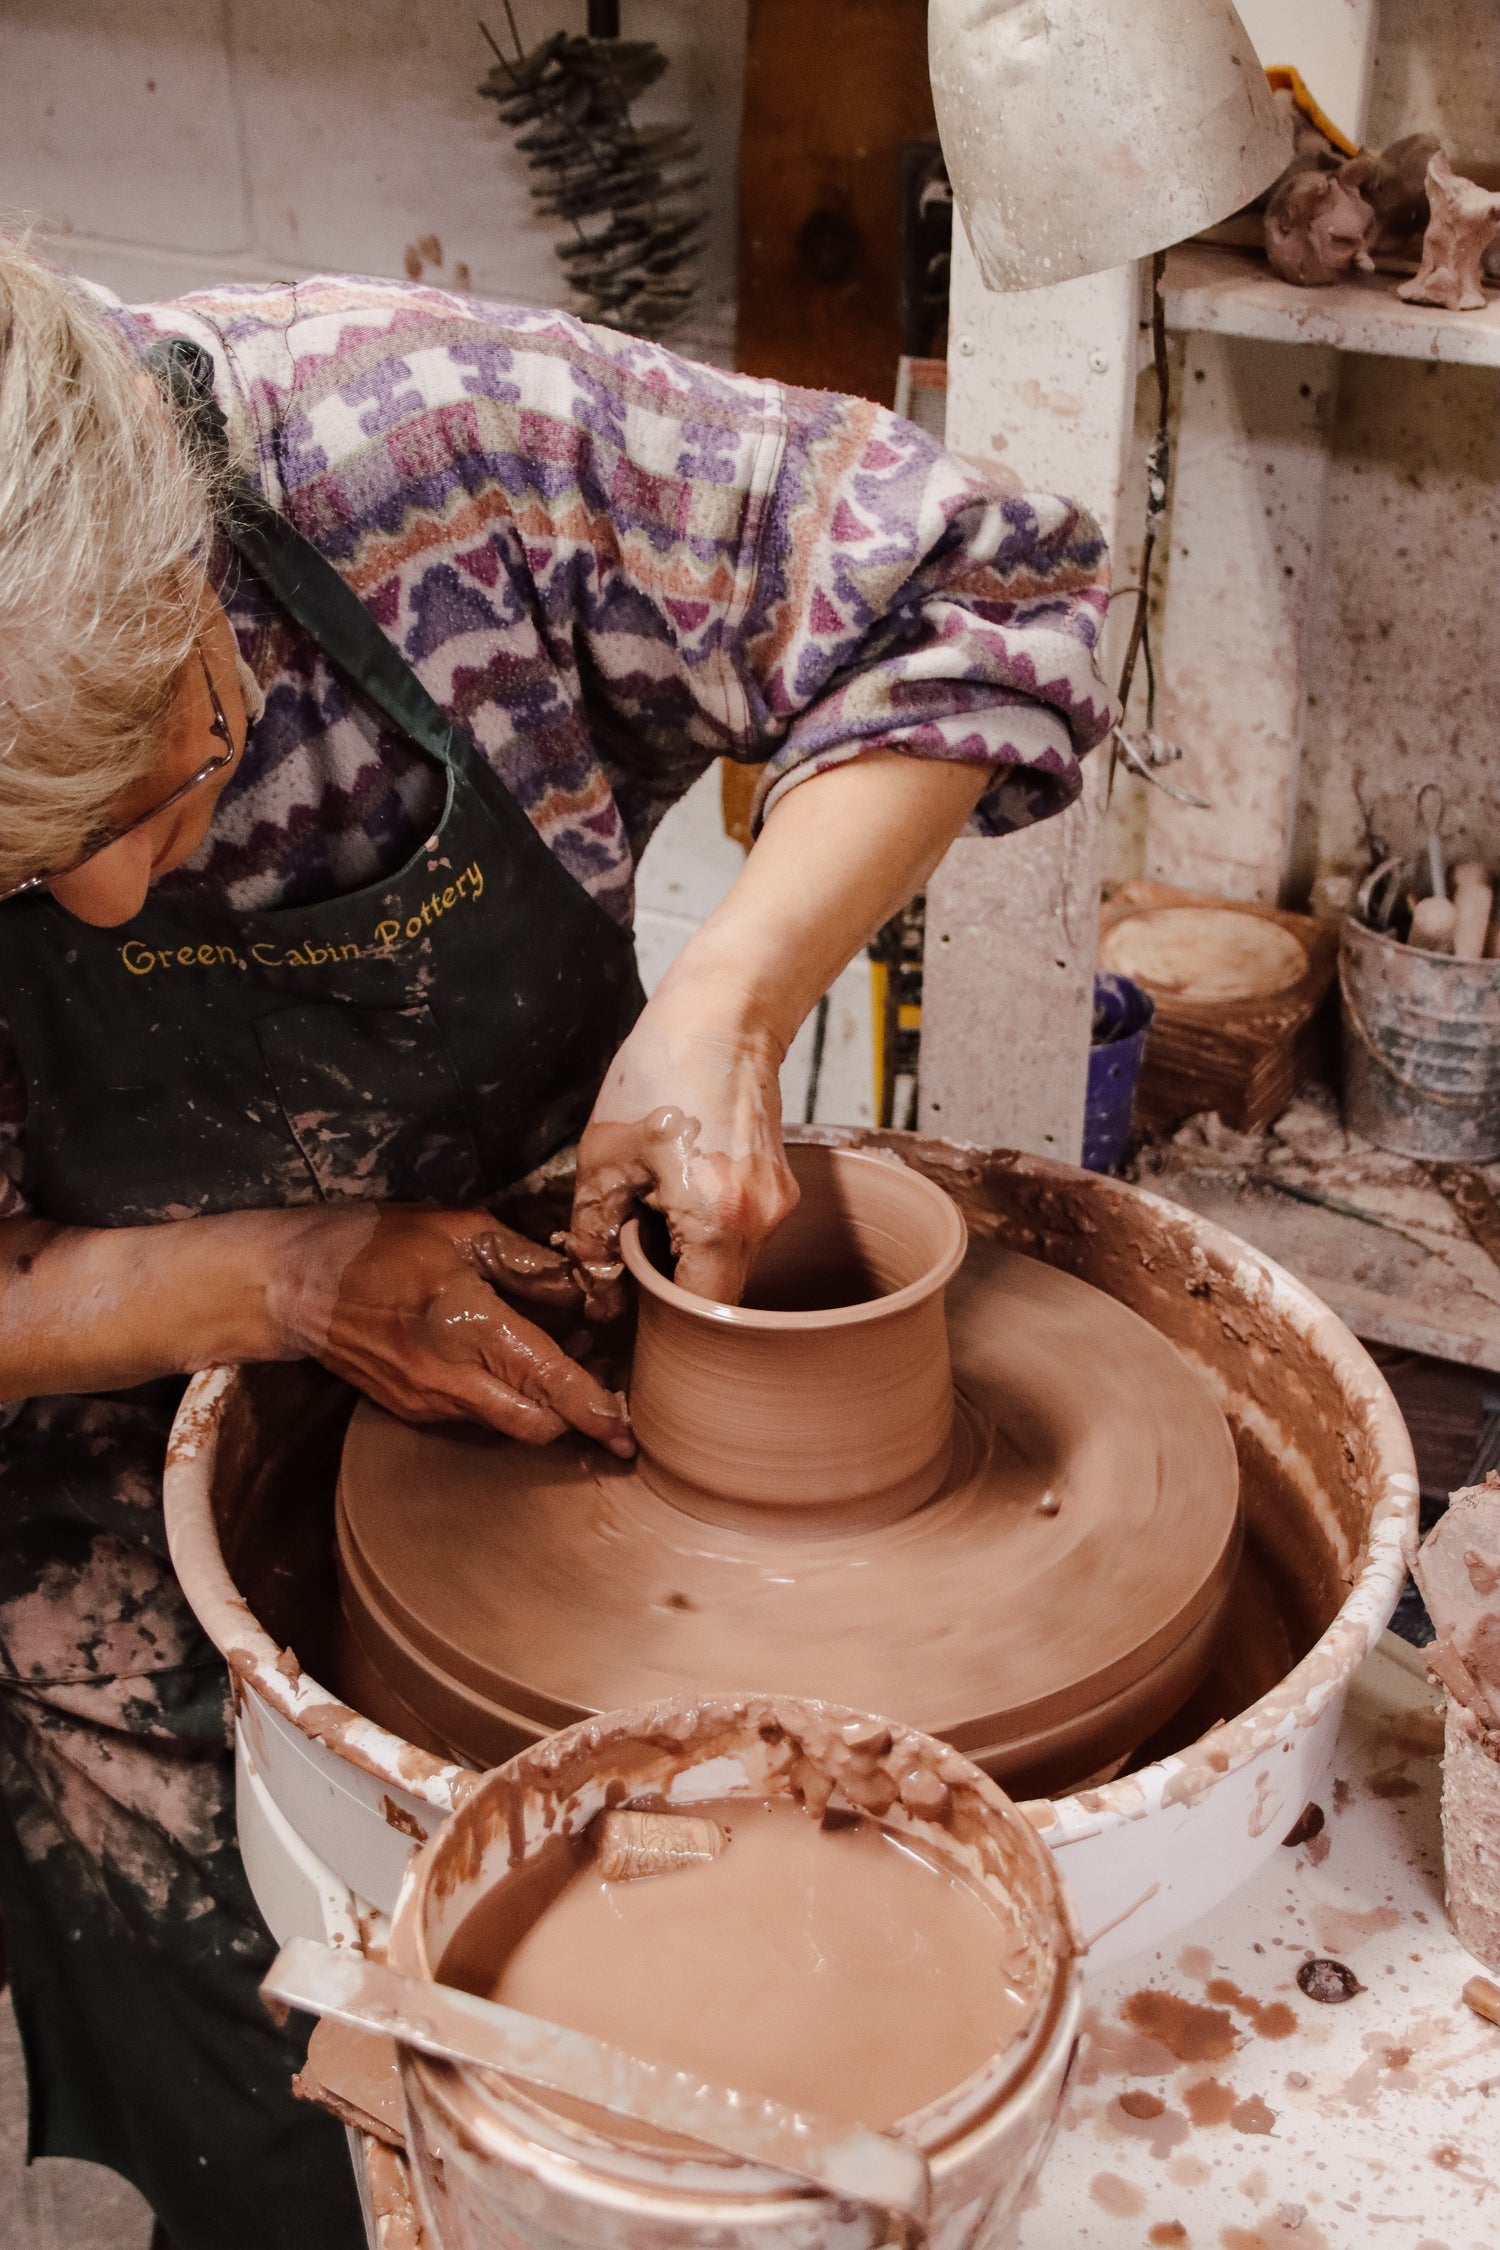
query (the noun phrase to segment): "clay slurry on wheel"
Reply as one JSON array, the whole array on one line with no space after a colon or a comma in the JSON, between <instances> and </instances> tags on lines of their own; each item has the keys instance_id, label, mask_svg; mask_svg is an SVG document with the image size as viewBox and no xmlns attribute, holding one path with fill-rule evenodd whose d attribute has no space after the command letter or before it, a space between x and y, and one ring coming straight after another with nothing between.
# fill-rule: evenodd
<instances>
[{"instance_id":1,"label":"clay slurry on wheel","mask_svg":"<svg viewBox=\"0 0 1500 2250\"><path fill-rule=\"evenodd\" d=\"M474 1430L406 1428L366 1403L356 1411L346 1443L337 1511L346 1690L369 1715L490 1764L576 1716L686 1691L781 1690L883 1712L952 1741L1016 1787L1064 1787L1130 1754L1179 1708L1200 1680L1239 1552L1238 1471L1228 1427L1206 1384L1174 1346L1134 1313L1088 1283L991 1242L972 1241L947 1289L946 1329L955 1403L937 1490L893 1522L810 1534L791 1511L708 1523L654 1491L642 1464L615 1464L571 1437L534 1450ZM739 1313L756 1347L745 1357L740 1413L774 1419L811 1344L802 1324L841 1320L860 1332L821 1408L840 1443L856 1450L900 1373L879 1364L881 1307L906 1305L910 1288L840 1314ZM720 1340L735 1325L703 1308Z\"/></svg>"}]
</instances>

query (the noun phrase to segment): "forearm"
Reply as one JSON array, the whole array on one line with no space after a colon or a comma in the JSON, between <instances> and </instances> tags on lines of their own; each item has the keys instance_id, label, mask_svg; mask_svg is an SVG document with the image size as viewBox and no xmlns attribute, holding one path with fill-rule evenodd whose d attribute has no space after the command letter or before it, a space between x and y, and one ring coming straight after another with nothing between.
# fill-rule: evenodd
<instances>
[{"instance_id":1,"label":"forearm","mask_svg":"<svg viewBox=\"0 0 1500 2250\"><path fill-rule=\"evenodd\" d=\"M779 1061L810 1009L856 953L923 885L972 812L991 777L988 766L912 758L894 751L873 753L800 782L777 803L730 894L679 957L660 992L716 994L723 1010L741 1013L771 1044Z\"/></svg>"},{"instance_id":2,"label":"forearm","mask_svg":"<svg viewBox=\"0 0 1500 2250\"><path fill-rule=\"evenodd\" d=\"M308 1216L294 1212L249 1212L143 1227L113 1229L69 1228L21 1218L0 1225L0 1401L58 1393L120 1389L213 1364L294 1356L281 1300L284 1258Z\"/></svg>"}]
</instances>

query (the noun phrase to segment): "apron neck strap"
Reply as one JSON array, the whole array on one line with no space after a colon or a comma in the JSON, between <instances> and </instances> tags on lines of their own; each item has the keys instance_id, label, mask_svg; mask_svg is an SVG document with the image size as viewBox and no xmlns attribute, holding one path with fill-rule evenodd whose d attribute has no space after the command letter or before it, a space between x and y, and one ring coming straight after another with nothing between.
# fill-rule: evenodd
<instances>
[{"instance_id":1,"label":"apron neck strap","mask_svg":"<svg viewBox=\"0 0 1500 2250\"><path fill-rule=\"evenodd\" d=\"M171 337L151 345L144 354L147 367L181 418L189 443L228 484L220 526L248 567L351 685L445 768L454 764L457 742L453 723L333 565L244 479L228 477L228 428L213 389L214 364L207 349L188 338Z\"/></svg>"}]
</instances>

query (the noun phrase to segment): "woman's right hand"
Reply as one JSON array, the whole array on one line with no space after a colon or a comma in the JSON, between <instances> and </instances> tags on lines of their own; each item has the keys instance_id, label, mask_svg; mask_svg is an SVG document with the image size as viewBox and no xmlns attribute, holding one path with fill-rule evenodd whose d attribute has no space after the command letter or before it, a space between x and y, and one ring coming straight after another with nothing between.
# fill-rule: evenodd
<instances>
[{"instance_id":1,"label":"woman's right hand","mask_svg":"<svg viewBox=\"0 0 1500 2250\"><path fill-rule=\"evenodd\" d=\"M489 1214L397 1205L365 1206L280 1215L284 1258L267 1302L288 1356L311 1356L401 1418L415 1423L470 1419L529 1443L547 1443L570 1426L624 1458L635 1452L623 1396L606 1389L537 1322L524 1317L509 1300L520 1298L556 1326L582 1320L583 1300L566 1259L502 1225Z\"/></svg>"}]
</instances>

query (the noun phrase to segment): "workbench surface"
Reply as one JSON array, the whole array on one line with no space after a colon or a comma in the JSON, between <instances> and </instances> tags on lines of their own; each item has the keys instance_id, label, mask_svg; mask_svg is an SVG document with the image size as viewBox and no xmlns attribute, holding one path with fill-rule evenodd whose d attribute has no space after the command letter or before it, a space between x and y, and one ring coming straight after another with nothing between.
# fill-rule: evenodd
<instances>
[{"instance_id":1,"label":"workbench surface","mask_svg":"<svg viewBox=\"0 0 1500 2250\"><path fill-rule=\"evenodd\" d=\"M1389 1634L1355 1677L1316 1834L1279 1852L1239 1893L1163 1951L1145 1954L1090 1983L1086 2038L1061 2129L1022 2225L1019 2250L1140 2250L1496 2250L1500 2243L1500 2033L1465 2007L1460 1990L1478 1965L1456 1945L1443 1911L1439 1812L1441 1713L1419 1655ZM1332 1958L1352 1970L1362 1989L1342 2004L1320 2004L1301 1993L1295 1974L1308 1957Z\"/></svg>"}]
</instances>

